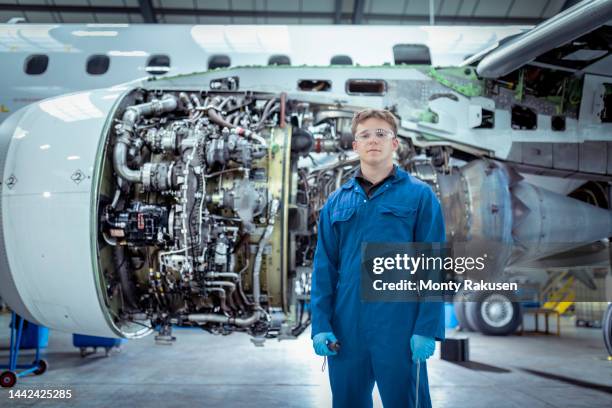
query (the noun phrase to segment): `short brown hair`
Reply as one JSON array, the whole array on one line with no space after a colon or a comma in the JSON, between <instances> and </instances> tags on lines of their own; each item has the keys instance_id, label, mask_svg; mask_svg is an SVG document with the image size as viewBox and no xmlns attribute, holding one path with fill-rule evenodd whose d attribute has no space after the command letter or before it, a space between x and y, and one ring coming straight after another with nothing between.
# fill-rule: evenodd
<instances>
[{"instance_id":1,"label":"short brown hair","mask_svg":"<svg viewBox=\"0 0 612 408\"><path fill-rule=\"evenodd\" d=\"M396 122L395 117L390 111L382 109L366 109L355 113L352 119L351 130L353 135L355 135L358 124L370 118L375 118L380 119L386 122L390 125L394 135L397 135L397 126Z\"/></svg>"}]
</instances>

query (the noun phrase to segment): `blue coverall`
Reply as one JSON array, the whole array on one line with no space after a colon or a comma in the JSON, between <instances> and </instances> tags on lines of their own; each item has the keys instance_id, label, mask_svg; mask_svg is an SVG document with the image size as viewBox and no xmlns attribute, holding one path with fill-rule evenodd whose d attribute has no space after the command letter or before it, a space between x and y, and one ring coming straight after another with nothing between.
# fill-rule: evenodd
<instances>
[{"instance_id":1,"label":"blue coverall","mask_svg":"<svg viewBox=\"0 0 612 408\"><path fill-rule=\"evenodd\" d=\"M416 364L412 362L410 340L412 333L444 340L444 310L442 302L361 302L360 297L361 242L445 242L445 226L440 203L430 187L398 167L396 174L368 198L354 177L331 195L320 212L317 247L315 252L311 296L312 318L312 336L322 332L333 332L342 346L337 355L329 357L329 371L334 407L372 407L372 392L375 381L385 408L415 406ZM419 407L430 407L431 403L425 362L420 364Z\"/></svg>"}]
</instances>

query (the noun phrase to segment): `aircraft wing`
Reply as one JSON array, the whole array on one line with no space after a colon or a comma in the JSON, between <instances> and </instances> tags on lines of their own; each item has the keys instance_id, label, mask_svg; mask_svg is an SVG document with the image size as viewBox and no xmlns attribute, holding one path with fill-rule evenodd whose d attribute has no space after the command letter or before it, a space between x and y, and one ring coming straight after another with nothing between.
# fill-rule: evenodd
<instances>
[{"instance_id":1,"label":"aircraft wing","mask_svg":"<svg viewBox=\"0 0 612 408\"><path fill-rule=\"evenodd\" d=\"M465 61L463 65L471 65L478 61L477 72L483 78L499 78L527 64L572 71L585 71L591 66L607 60L608 69L612 63L612 0L585 0L540 24L528 31L499 43L497 47L491 50L486 50Z\"/></svg>"}]
</instances>

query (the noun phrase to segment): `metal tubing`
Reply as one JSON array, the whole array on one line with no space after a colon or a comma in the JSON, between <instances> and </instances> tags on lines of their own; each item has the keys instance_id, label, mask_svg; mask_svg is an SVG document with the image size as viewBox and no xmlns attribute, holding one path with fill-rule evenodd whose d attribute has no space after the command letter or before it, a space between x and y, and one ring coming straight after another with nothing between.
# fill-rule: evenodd
<instances>
[{"instance_id":1,"label":"metal tubing","mask_svg":"<svg viewBox=\"0 0 612 408\"><path fill-rule=\"evenodd\" d=\"M222 316L217 314L203 314L205 313L197 314L191 314L187 315L187 319L200 324L205 323L212 322L230 324L234 324L238 326L245 327L249 326L256 322L260 317L262 312L256 309L253 314L246 318L238 318Z\"/></svg>"},{"instance_id":2,"label":"metal tubing","mask_svg":"<svg viewBox=\"0 0 612 408\"><path fill-rule=\"evenodd\" d=\"M276 216L279 206L279 199L274 199L271 204L270 213L268 224L262 237L259 243L258 250L255 258L253 272L253 287L254 307L258 310L260 307L260 294L261 290L260 285L260 274L262 259L264 248L268 242L272 233Z\"/></svg>"},{"instance_id":3,"label":"metal tubing","mask_svg":"<svg viewBox=\"0 0 612 408\"><path fill-rule=\"evenodd\" d=\"M127 154L130 142L124 138L121 137L117 139L113 154L113 162L114 168L118 175L123 179L129 182L133 183L142 182L142 170L134 170L130 169L127 165Z\"/></svg>"},{"instance_id":4,"label":"metal tubing","mask_svg":"<svg viewBox=\"0 0 612 408\"><path fill-rule=\"evenodd\" d=\"M230 278L235 280L239 279L239 275L238 273L230 272L209 272L205 274L205 278Z\"/></svg>"},{"instance_id":5,"label":"metal tubing","mask_svg":"<svg viewBox=\"0 0 612 408\"><path fill-rule=\"evenodd\" d=\"M161 100L157 100L127 108L122 118L122 122L113 152L113 162L114 168L118 175L125 180L133 183L142 182L143 174L142 169L136 170L130 169L127 165L127 154L131 143L134 126L143 116L148 116L153 114L157 115L168 112L174 111L178 104L177 99L174 95L167 94Z\"/></svg>"}]
</instances>

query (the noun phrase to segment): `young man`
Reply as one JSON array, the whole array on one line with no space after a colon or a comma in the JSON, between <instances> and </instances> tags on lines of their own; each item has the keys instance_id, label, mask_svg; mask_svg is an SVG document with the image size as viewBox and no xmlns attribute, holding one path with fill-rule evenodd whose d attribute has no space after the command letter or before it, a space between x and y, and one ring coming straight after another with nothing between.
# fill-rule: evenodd
<instances>
[{"instance_id":1,"label":"young man","mask_svg":"<svg viewBox=\"0 0 612 408\"><path fill-rule=\"evenodd\" d=\"M329 356L329 371L334 407L372 407L372 392L375 381L385 408L415 406L415 396L417 361L420 361L418 406L431 407L425 360L434 353L435 339L444 340L444 311L442 302L362 302L360 296L361 242L445 242L445 228L440 203L429 186L393 164L393 153L398 149L397 128L394 116L386 110L365 110L355 114L352 123L353 149L360 156L360 171L330 196L320 213L317 246L315 254L311 297L313 346L318 355ZM341 348L336 352L329 346L337 341Z\"/></svg>"}]
</instances>

